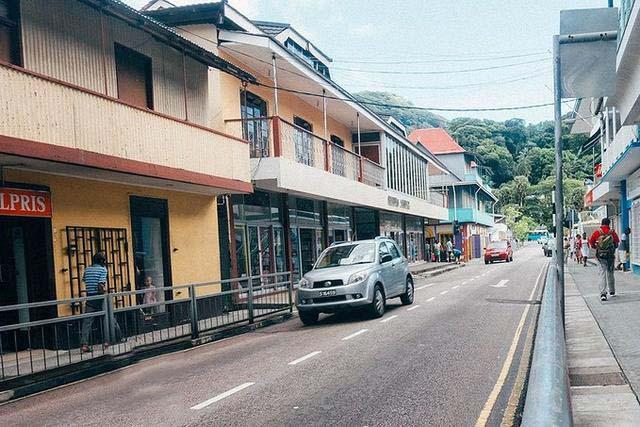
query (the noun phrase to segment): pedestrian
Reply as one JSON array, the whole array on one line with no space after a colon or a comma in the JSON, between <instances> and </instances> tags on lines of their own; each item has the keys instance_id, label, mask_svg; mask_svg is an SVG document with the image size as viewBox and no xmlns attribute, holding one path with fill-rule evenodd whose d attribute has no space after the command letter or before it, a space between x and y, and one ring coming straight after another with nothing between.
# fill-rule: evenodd
<instances>
[{"instance_id":1,"label":"pedestrian","mask_svg":"<svg viewBox=\"0 0 640 427\"><path fill-rule=\"evenodd\" d=\"M574 236L570 236L569 239L569 255L571 260L575 259L575 240Z\"/></svg>"},{"instance_id":2,"label":"pedestrian","mask_svg":"<svg viewBox=\"0 0 640 427\"><path fill-rule=\"evenodd\" d=\"M453 254L455 261L456 264L460 264L460 260L462 253L460 249L456 248L453 249Z\"/></svg>"},{"instance_id":3,"label":"pedestrian","mask_svg":"<svg viewBox=\"0 0 640 427\"><path fill-rule=\"evenodd\" d=\"M628 260L630 236L631 229L628 226L620 238L620 244L618 248L618 264L616 267L617 270L627 271L626 265Z\"/></svg>"},{"instance_id":4,"label":"pedestrian","mask_svg":"<svg viewBox=\"0 0 640 427\"><path fill-rule=\"evenodd\" d=\"M436 262L440 262L441 252L441 245L439 241L436 241L434 244L434 250L435 260Z\"/></svg>"},{"instance_id":5,"label":"pedestrian","mask_svg":"<svg viewBox=\"0 0 640 427\"><path fill-rule=\"evenodd\" d=\"M144 281L145 289L143 300L144 305L150 304L154 304L158 302L156 287L154 286L152 276L147 276ZM157 306L148 307L145 312L147 314L153 314L156 312Z\"/></svg>"},{"instance_id":6,"label":"pedestrian","mask_svg":"<svg viewBox=\"0 0 640 427\"><path fill-rule=\"evenodd\" d=\"M563 246L564 254L564 263L567 264L568 258L570 254L570 243L566 236L565 238L564 236Z\"/></svg>"},{"instance_id":7,"label":"pedestrian","mask_svg":"<svg viewBox=\"0 0 640 427\"><path fill-rule=\"evenodd\" d=\"M589 240L589 245L596 250L596 257L598 261L600 278L600 297L601 301L607 301L607 289L610 296L615 296L615 290L614 268L615 258L615 251L619 244L619 238L615 232L610 227L610 220L604 217L601 222L601 227L593 233Z\"/></svg>"},{"instance_id":8,"label":"pedestrian","mask_svg":"<svg viewBox=\"0 0 640 427\"><path fill-rule=\"evenodd\" d=\"M581 257L583 262L583 266L587 268L587 262L589 255L589 243L588 241L586 232L583 232L582 238Z\"/></svg>"},{"instance_id":9,"label":"pedestrian","mask_svg":"<svg viewBox=\"0 0 640 427\"><path fill-rule=\"evenodd\" d=\"M446 246L447 257L447 261L450 262L453 260L453 244L450 239L447 239Z\"/></svg>"},{"instance_id":10,"label":"pedestrian","mask_svg":"<svg viewBox=\"0 0 640 427\"><path fill-rule=\"evenodd\" d=\"M582 236L578 233L575 240L574 252L575 250L577 264L581 264L582 262L582 244L583 246Z\"/></svg>"}]
</instances>

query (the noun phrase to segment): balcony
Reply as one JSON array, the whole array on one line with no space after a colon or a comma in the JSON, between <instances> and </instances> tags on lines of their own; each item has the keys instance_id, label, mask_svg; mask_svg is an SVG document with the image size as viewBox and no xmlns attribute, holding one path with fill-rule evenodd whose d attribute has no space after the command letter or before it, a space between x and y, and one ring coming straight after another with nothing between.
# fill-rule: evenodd
<instances>
[{"instance_id":1,"label":"balcony","mask_svg":"<svg viewBox=\"0 0 640 427\"><path fill-rule=\"evenodd\" d=\"M77 165L108 170L111 175L133 174L144 178L136 178L136 182L147 180L162 185L157 178L179 181L181 185L199 185L205 191L216 189L250 191L249 146L246 141L197 124L124 103L119 100L7 64L0 65L0 136L9 142L1 145L2 153L65 163L80 171ZM119 177L127 183L132 178Z\"/></svg>"},{"instance_id":2,"label":"balcony","mask_svg":"<svg viewBox=\"0 0 640 427\"><path fill-rule=\"evenodd\" d=\"M494 226L494 219L492 214L486 212L471 208L458 208L457 211L452 208L449 208L449 220L451 221L456 220L461 223L476 223L481 224L487 226Z\"/></svg>"},{"instance_id":3,"label":"balcony","mask_svg":"<svg viewBox=\"0 0 640 427\"><path fill-rule=\"evenodd\" d=\"M632 126L624 126L619 129L612 141L603 151L602 156L602 181L616 182L626 178L630 174L640 166L640 151L639 132L637 124Z\"/></svg>"},{"instance_id":4,"label":"balcony","mask_svg":"<svg viewBox=\"0 0 640 427\"><path fill-rule=\"evenodd\" d=\"M359 182L376 188L385 189L385 169L378 164L353 152L320 137L279 117L265 117L263 118L236 119L226 120L226 130L231 134L249 140L251 158L255 159L273 157L283 158L313 168L334 174L352 181Z\"/></svg>"}]
</instances>

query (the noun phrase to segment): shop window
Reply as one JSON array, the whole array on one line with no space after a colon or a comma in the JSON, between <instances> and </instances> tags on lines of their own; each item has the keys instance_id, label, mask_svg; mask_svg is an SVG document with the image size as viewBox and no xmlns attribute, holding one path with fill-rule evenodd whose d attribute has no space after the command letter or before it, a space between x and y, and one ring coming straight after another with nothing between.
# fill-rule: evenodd
<instances>
[{"instance_id":1,"label":"shop window","mask_svg":"<svg viewBox=\"0 0 640 427\"><path fill-rule=\"evenodd\" d=\"M131 49L116 43L115 48L116 73L118 92L118 98L126 102L139 107L153 109L152 70L152 64L150 58Z\"/></svg>"},{"instance_id":2,"label":"shop window","mask_svg":"<svg viewBox=\"0 0 640 427\"><path fill-rule=\"evenodd\" d=\"M10 63L16 65L21 65L20 44L20 28L19 5L18 0L0 0L0 61Z\"/></svg>"}]
</instances>

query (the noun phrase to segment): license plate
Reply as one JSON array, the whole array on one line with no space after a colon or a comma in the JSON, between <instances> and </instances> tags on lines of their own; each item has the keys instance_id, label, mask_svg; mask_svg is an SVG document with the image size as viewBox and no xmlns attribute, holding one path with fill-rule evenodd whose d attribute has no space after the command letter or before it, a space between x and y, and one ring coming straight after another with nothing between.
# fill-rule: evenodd
<instances>
[{"instance_id":1,"label":"license plate","mask_svg":"<svg viewBox=\"0 0 640 427\"><path fill-rule=\"evenodd\" d=\"M324 291L319 291L318 296L321 297L326 297L338 295L336 290L326 290Z\"/></svg>"}]
</instances>

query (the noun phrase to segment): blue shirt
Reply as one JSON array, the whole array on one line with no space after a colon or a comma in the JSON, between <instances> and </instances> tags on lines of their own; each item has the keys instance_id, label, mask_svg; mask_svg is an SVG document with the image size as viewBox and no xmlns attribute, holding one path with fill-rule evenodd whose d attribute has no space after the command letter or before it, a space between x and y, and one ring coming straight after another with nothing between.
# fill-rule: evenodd
<instances>
[{"instance_id":1,"label":"blue shirt","mask_svg":"<svg viewBox=\"0 0 640 427\"><path fill-rule=\"evenodd\" d=\"M99 284L106 284L107 278L108 273L106 268L98 264L95 264L90 266L85 269L83 277L83 281L85 284L87 296L91 296L99 294Z\"/></svg>"}]
</instances>

